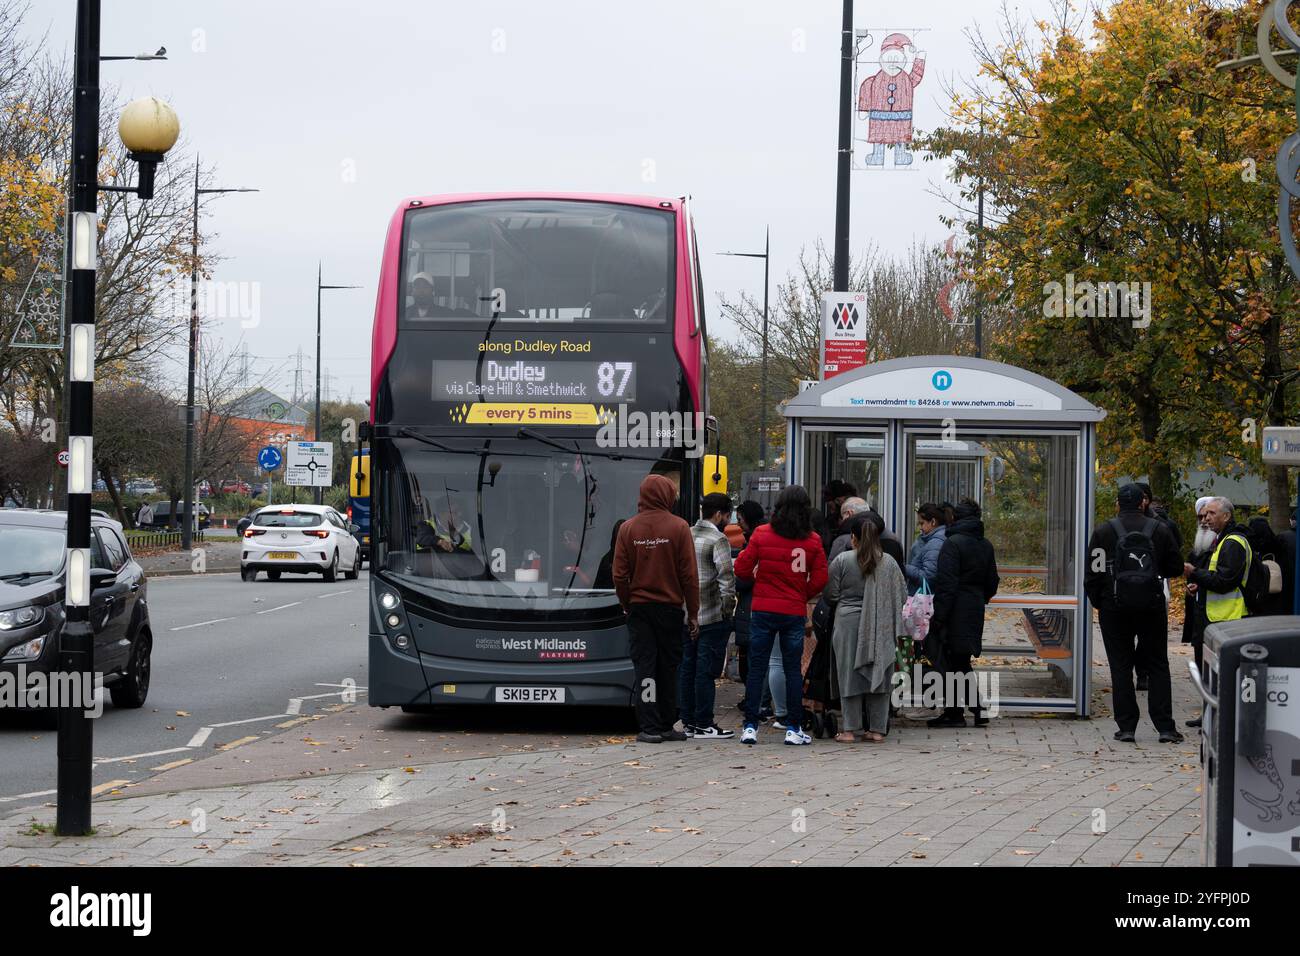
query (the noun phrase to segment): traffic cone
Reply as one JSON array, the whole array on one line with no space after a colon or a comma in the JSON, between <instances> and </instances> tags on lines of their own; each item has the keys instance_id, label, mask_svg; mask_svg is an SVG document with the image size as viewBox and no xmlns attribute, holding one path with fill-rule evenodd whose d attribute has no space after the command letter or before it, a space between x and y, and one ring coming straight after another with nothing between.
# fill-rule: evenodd
<instances>
[{"instance_id":1,"label":"traffic cone","mask_svg":"<svg viewBox=\"0 0 1300 956\"><path fill-rule=\"evenodd\" d=\"M223 517L223 521L222 526L223 529L228 529L228 522L227 518Z\"/></svg>"}]
</instances>

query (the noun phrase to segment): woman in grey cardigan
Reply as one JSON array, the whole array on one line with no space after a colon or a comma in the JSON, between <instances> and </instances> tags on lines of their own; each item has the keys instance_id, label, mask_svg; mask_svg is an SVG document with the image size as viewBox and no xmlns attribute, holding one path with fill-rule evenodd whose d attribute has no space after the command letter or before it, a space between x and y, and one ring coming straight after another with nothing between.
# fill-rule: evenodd
<instances>
[{"instance_id":1,"label":"woman in grey cardigan","mask_svg":"<svg viewBox=\"0 0 1300 956\"><path fill-rule=\"evenodd\" d=\"M906 633L901 610L908 594L903 574L895 561L881 551L877 529L871 521L855 516L850 523L853 548L839 555L830 565L826 596L837 605L831 638L835 664L832 670L833 693L841 698L844 730L834 738L841 742L853 742L861 736L870 742L882 742L888 730L889 707L897 639ZM863 709L865 706L867 729L863 735Z\"/></svg>"},{"instance_id":2,"label":"woman in grey cardigan","mask_svg":"<svg viewBox=\"0 0 1300 956\"><path fill-rule=\"evenodd\" d=\"M937 504L924 503L917 510L920 533L911 546L904 572L906 577L908 594L915 594L920 588L923 580L930 582L931 592L938 565L939 556L946 538L946 524L944 512Z\"/></svg>"}]
</instances>

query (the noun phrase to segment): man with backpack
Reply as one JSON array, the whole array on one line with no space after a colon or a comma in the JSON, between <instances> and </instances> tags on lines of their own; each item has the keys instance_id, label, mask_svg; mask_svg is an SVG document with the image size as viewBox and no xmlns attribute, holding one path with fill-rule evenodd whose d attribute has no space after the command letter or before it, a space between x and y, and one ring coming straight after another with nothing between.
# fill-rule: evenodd
<instances>
[{"instance_id":1,"label":"man with backpack","mask_svg":"<svg viewBox=\"0 0 1300 956\"><path fill-rule=\"evenodd\" d=\"M1090 601L1098 608L1099 623L1111 671L1113 711L1118 728L1115 740L1134 743L1140 712L1133 680L1135 662L1140 661L1149 683L1148 713L1162 743L1178 743L1184 739L1175 726L1172 710L1172 693L1167 653L1168 619L1162 580L1179 576L1183 562L1176 541L1164 523L1142 512L1144 493L1138 485L1130 483L1118 489L1118 516L1095 528L1089 542L1085 586Z\"/></svg>"}]
</instances>

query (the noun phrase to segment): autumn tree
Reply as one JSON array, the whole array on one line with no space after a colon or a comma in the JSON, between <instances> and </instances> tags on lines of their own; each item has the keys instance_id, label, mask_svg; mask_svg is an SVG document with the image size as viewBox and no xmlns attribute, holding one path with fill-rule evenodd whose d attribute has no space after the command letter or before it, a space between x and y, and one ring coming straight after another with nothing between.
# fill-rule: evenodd
<instances>
[{"instance_id":1,"label":"autumn tree","mask_svg":"<svg viewBox=\"0 0 1300 956\"><path fill-rule=\"evenodd\" d=\"M1234 55L1238 36L1252 36L1261 9L1255 2L1235 11L1179 0L1121 0L1095 13L1088 30L1061 6L1054 22L1025 27L1005 17L997 42L975 30L970 40L981 65L978 80L953 97L950 125L925 138L924 148L949 160L961 202L970 203L982 187L987 207L982 259L973 267L981 298L998 318L994 346L998 356L1060 381L1109 411L1101 427L1103 476L1148 475L1158 495L1174 494L1186 470L1208 456L1210 466L1262 467L1246 424L1282 424L1295 415L1297 325L1292 318L1297 285L1282 256L1276 224L1276 184L1249 174L1252 164L1271 156L1296 123L1292 103L1262 70L1226 72L1215 64ZM1269 474L1269 500L1276 521L1286 513L1285 475ZM1122 281L1134 297L1101 299L1092 294Z\"/></svg>"}]
</instances>

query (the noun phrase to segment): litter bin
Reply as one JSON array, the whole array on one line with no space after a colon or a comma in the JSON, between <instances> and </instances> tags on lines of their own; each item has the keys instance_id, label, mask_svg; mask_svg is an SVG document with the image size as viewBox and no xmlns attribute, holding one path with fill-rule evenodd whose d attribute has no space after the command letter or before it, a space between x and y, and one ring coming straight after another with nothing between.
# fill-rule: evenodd
<instances>
[{"instance_id":1,"label":"litter bin","mask_svg":"<svg viewBox=\"0 0 1300 956\"><path fill-rule=\"evenodd\" d=\"M1214 866L1300 866L1300 616L1267 616L1212 624L1206 629L1201 672L1190 662L1192 677L1205 702L1201 739L1203 840L1202 863Z\"/></svg>"}]
</instances>

